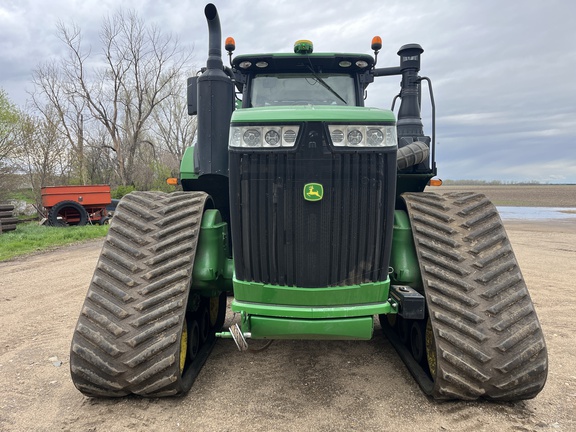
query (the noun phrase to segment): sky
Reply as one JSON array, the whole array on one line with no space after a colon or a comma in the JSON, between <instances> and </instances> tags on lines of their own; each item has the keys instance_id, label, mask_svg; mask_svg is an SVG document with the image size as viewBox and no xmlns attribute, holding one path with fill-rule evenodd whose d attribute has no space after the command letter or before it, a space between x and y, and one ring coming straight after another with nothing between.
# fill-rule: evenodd
<instances>
[{"instance_id":1,"label":"sky","mask_svg":"<svg viewBox=\"0 0 576 432\"><path fill-rule=\"evenodd\" d=\"M366 1L294 0L214 0L219 12L223 37L232 36L236 42L236 54L289 52L297 39L311 39L315 52L355 52L369 54L372 36L382 36L383 47L378 57L378 67L398 66L397 50L404 44L417 43L423 47L420 75L432 79L436 108L436 158L439 178L454 180L468 179L507 182L576 183L576 22L576 2L569 0L406 0ZM29 96L32 72L39 64L62 56L65 50L56 33L56 23L77 24L82 30L84 43L99 49L98 34L104 18L121 8L136 11L143 19L176 36L192 50L194 62L198 68L204 65L207 54L207 26L204 14L205 1L145 0L0 0L0 86L15 104L24 107ZM368 87L367 105L388 109L399 90L399 77L381 77ZM425 133L431 134L429 101L424 88L423 111Z\"/></svg>"}]
</instances>

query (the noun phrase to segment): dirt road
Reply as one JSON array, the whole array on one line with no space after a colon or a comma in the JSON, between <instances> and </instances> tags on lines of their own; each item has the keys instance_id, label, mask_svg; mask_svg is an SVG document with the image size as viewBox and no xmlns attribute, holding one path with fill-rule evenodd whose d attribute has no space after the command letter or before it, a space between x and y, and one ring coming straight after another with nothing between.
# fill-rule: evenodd
<instances>
[{"instance_id":1,"label":"dirt road","mask_svg":"<svg viewBox=\"0 0 576 432\"><path fill-rule=\"evenodd\" d=\"M276 341L267 350L256 353L240 354L230 340L220 340L191 392L183 398L161 400L134 398L103 400L86 398L74 388L69 375L69 347L72 334L102 243L98 241L64 248L55 251L0 264L0 431L231 431L235 430L274 431L367 431L576 431L576 226L575 220L558 223L508 223L507 228L544 329L549 352L550 370L547 384L542 393L533 400L507 404L456 402L438 403L426 398L420 391L390 345L376 328L374 339L368 342L328 342Z\"/></svg>"}]
</instances>

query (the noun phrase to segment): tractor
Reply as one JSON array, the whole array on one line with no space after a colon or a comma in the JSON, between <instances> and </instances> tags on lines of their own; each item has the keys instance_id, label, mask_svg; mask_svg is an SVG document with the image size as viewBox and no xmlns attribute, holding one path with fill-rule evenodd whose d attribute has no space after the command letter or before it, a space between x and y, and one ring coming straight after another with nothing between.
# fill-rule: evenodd
<instances>
[{"instance_id":1,"label":"tractor","mask_svg":"<svg viewBox=\"0 0 576 432\"><path fill-rule=\"evenodd\" d=\"M487 399L505 401L534 398L545 385L548 363L542 328L496 207L479 193L425 193L426 186L436 183L434 100L430 79L419 76L422 47L416 43L399 48L399 67L376 67L382 39L374 37L371 48L374 54L316 53L310 40L296 41L293 52L233 56L235 41L229 37L224 44L231 66L223 65L220 20L215 6L209 3L204 10L209 32L209 50L206 66L188 80L188 112L199 120L197 140L182 156L178 193L134 192L124 197L117 206L72 339L70 364L73 383L83 394L95 397L117 397L133 394L149 397L180 395L188 392L218 339L231 339L244 351L252 339L370 340L377 322L425 394L435 399ZM401 76L401 86L390 110L364 107L366 88L378 77ZM421 110L423 84L430 90L432 136L424 134ZM238 323L223 330L229 295ZM401 100L396 116L394 104Z\"/></svg>"}]
</instances>

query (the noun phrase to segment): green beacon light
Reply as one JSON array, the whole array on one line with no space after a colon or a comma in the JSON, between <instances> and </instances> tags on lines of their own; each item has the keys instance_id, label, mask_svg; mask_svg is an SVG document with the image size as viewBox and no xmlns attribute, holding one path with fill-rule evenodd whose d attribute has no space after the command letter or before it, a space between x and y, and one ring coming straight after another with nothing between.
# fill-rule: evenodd
<instances>
[{"instance_id":1,"label":"green beacon light","mask_svg":"<svg viewBox=\"0 0 576 432\"><path fill-rule=\"evenodd\" d=\"M295 42L294 47L294 51L295 53L304 54L311 54L313 51L313 44L311 41L307 40L299 40Z\"/></svg>"}]
</instances>

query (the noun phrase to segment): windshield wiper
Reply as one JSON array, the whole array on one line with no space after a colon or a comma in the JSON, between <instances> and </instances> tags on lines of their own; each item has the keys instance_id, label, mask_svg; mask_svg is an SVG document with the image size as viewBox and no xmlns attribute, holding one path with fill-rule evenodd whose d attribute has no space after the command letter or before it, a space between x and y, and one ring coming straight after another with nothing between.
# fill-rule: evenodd
<instances>
[{"instance_id":1,"label":"windshield wiper","mask_svg":"<svg viewBox=\"0 0 576 432\"><path fill-rule=\"evenodd\" d=\"M319 76L315 73L314 69L310 66L307 66L316 80L325 88L328 90L345 104L347 105L348 104L346 100L345 100L328 84Z\"/></svg>"}]
</instances>

